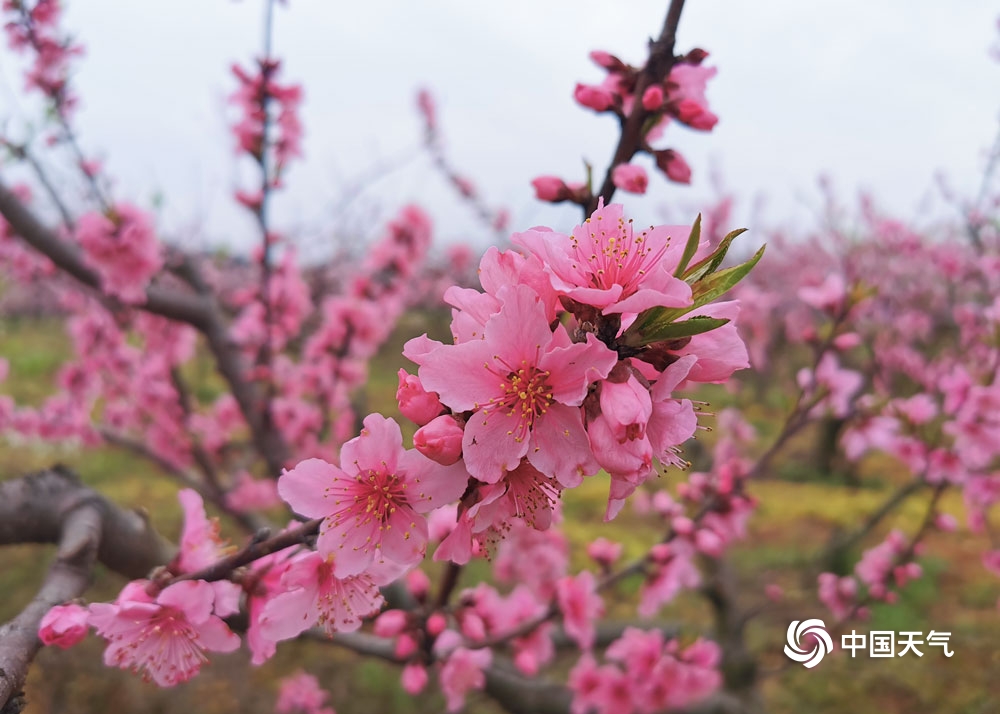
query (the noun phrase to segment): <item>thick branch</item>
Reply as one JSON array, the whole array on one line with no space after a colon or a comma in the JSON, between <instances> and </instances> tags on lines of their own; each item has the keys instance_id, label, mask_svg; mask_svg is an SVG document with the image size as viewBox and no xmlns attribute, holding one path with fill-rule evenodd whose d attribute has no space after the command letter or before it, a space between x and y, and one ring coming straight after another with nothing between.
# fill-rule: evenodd
<instances>
[{"instance_id":1,"label":"thick branch","mask_svg":"<svg viewBox=\"0 0 1000 714\"><path fill-rule=\"evenodd\" d=\"M29 543L58 543L57 555L37 595L14 619L0 627L0 711L4 711L23 686L28 667L41 645L37 633L42 618L51 607L82 595L89 584L91 569L96 560L130 578L144 577L152 568L170 561L174 549L152 529L146 519L136 512L123 510L81 484L72 472L59 466L0 484L0 544Z\"/></svg>"}]
</instances>

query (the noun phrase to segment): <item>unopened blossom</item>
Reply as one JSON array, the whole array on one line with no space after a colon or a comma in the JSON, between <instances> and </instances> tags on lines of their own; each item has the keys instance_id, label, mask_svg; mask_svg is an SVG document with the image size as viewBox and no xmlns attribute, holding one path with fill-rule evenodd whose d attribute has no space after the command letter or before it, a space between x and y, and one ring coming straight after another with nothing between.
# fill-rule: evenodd
<instances>
[{"instance_id":1,"label":"unopened blossom","mask_svg":"<svg viewBox=\"0 0 1000 714\"><path fill-rule=\"evenodd\" d=\"M453 417L449 415L441 415L417 430L413 438L414 447L425 456L436 462L447 466L453 464L459 460L462 450L462 443L464 432Z\"/></svg>"},{"instance_id":2,"label":"unopened blossom","mask_svg":"<svg viewBox=\"0 0 1000 714\"><path fill-rule=\"evenodd\" d=\"M674 104L674 114L678 120L694 129L707 131L713 129L719 118L709 110L705 94L708 81L717 74L717 68L678 62L671 70L668 80L668 100Z\"/></svg>"},{"instance_id":3,"label":"unopened blossom","mask_svg":"<svg viewBox=\"0 0 1000 714\"><path fill-rule=\"evenodd\" d=\"M554 176L539 176L531 181L536 193L536 198L543 201L554 202L565 200L569 196L570 190L563 180Z\"/></svg>"},{"instance_id":4,"label":"unopened blossom","mask_svg":"<svg viewBox=\"0 0 1000 714\"><path fill-rule=\"evenodd\" d=\"M40 640L47 646L56 646L64 650L83 640L88 632L89 613L87 609L77 604L68 604L54 606L44 615L40 623L38 635Z\"/></svg>"},{"instance_id":5,"label":"unopened blossom","mask_svg":"<svg viewBox=\"0 0 1000 714\"><path fill-rule=\"evenodd\" d=\"M574 99L581 105L597 112L603 112L613 107L615 102L615 97L614 93L604 86L594 85L577 84L574 90Z\"/></svg>"},{"instance_id":6,"label":"unopened blossom","mask_svg":"<svg viewBox=\"0 0 1000 714\"><path fill-rule=\"evenodd\" d=\"M623 550L622 544L600 537L591 542L587 547L587 552L588 556L603 566L608 567L612 565L621 557Z\"/></svg>"},{"instance_id":7,"label":"unopened blossom","mask_svg":"<svg viewBox=\"0 0 1000 714\"><path fill-rule=\"evenodd\" d=\"M664 95L663 88L659 85L654 85L647 88L643 93L642 102L643 107L648 111L655 111L661 108L664 100Z\"/></svg>"},{"instance_id":8,"label":"unopened blossom","mask_svg":"<svg viewBox=\"0 0 1000 714\"><path fill-rule=\"evenodd\" d=\"M406 692L412 695L419 694L426 687L429 677L426 667L417 662L411 662L404 667L401 673L401 685Z\"/></svg>"},{"instance_id":9,"label":"unopened blossom","mask_svg":"<svg viewBox=\"0 0 1000 714\"><path fill-rule=\"evenodd\" d=\"M401 413L419 426L423 426L442 413L443 407L437 395L424 389L417 376L408 374L405 369L401 368L398 373L399 382L396 397Z\"/></svg>"},{"instance_id":10,"label":"unopened blossom","mask_svg":"<svg viewBox=\"0 0 1000 714\"><path fill-rule=\"evenodd\" d=\"M690 184L692 173L690 166L679 152L669 149L654 152L654 156L657 166L669 180L677 183Z\"/></svg>"},{"instance_id":11,"label":"unopened blossom","mask_svg":"<svg viewBox=\"0 0 1000 714\"><path fill-rule=\"evenodd\" d=\"M459 498L465 490L468 476L461 464L445 467L432 461L415 451L403 449L401 432L397 423L378 414L366 416L361 435L344 444L341 450L339 467L319 459L307 459L282 475L278 483L279 494L297 512L309 518L324 518L316 546L319 551L334 558L335 573L339 578L362 573L374 563L390 563L405 567L415 565L423 556L427 541L427 524L423 514Z\"/></svg>"},{"instance_id":12,"label":"unopened blossom","mask_svg":"<svg viewBox=\"0 0 1000 714\"><path fill-rule=\"evenodd\" d=\"M189 580L170 585L153 598L145 594L146 581L138 581L127 586L114 604L97 603L90 605L90 623L98 634L110 642L104 654L104 664L140 673L162 687L169 687L188 680L196 674L207 660L205 651L230 652L239 647L240 640L213 611L215 592L208 582Z\"/></svg>"},{"instance_id":13,"label":"unopened blossom","mask_svg":"<svg viewBox=\"0 0 1000 714\"><path fill-rule=\"evenodd\" d=\"M644 194L648 186L648 176L644 168L634 164L622 163L615 167L612 172L612 179L615 186L620 189L627 192L637 194Z\"/></svg>"}]
</instances>

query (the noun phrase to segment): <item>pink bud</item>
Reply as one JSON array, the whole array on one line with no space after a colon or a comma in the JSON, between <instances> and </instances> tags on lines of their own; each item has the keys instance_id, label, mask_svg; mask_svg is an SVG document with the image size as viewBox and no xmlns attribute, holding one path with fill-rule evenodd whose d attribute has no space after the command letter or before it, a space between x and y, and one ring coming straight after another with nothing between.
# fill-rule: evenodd
<instances>
[{"instance_id":1,"label":"pink bud","mask_svg":"<svg viewBox=\"0 0 1000 714\"><path fill-rule=\"evenodd\" d=\"M597 562L603 565L608 566L612 565L622 555L623 546L619 543L614 542L601 537L590 543L587 547L587 552L590 557Z\"/></svg>"},{"instance_id":2,"label":"pink bud","mask_svg":"<svg viewBox=\"0 0 1000 714\"><path fill-rule=\"evenodd\" d=\"M78 643L87 636L89 611L75 604L53 606L42 618L38 634L39 639L46 645L55 646L66 649Z\"/></svg>"},{"instance_id":3,"label":"pink bud","mask_svg":"<svg viewBox=\"0 0 1000 714\"><path fill-rule=\"evenodd\" d=\"M698 102L692 99L684 98L675 107L674 112L679 121L696 130L709 131L718 123L718 117Z\"/></svg>"},{"instance_id":4,"label":"pink bud","mask_svg":"<svg viewBox=\"0 0 1000 714\"><path fill-rule=\"evenodd\" d=\"M672 181L679 183L689 184L691 179L691 171L690 167L684 159L678 152L669 149L655 152L654 152L658 168Z\"/></svg>"},{"instance_id":5,"label":"pink bud","mask_svg":"<svg viewBox=\"0 0 1000 714\"><path fill-rule=\"evenodd\" d=\"M664 93L661 85L654 85L647 88L644 93L642 99L642 106L648 111L655 111L661 108L664 100Z\"/></svg>"},{"instance_id":6,"label":"pink bud","mask_svg":"<svg viewBox=\"0 0 1000 714\"><path fill-rule=\"evenodd\" d=\"M524 674L530 677L537 675L539 668L538 658L532 650L526 649L522 649L515 655L514 660L515 667Z\"/></svg>"},{"instance_id":7,"label":"pink bud","mask_svg":"<svg viewBox=\"0 0 1000 714\"><path fill-rule=\"evenodd\" d=\"M590 59L596 64L602 68L610 70L615 69L621 65L621 61L606 51L595 50L589 53Z\"/></svg>"},{"instance_id":8,"label":"pink bud","mask_svg":"<svg viewBox=\"0 0 1000 714\"><path fill-rule=\"evenodd\" d=\"M408 622L408 617L406 612L402 610L394 609L384 612L375 619L373 628L374 634L380 637L390 638L400 634L407 628Z\"/></svg>"},{"instance_id":9,"label":"pink bud","mask_svg":"<svg viewBox=\"0 0 1000 714\"><path fill-rule=\"evenodd\" d=\"M426 687L428 680L428 674L426 669L421 663L411 662L404 667L401 674L401 685L406 692L412 695L418 694Z\"/></svg>"},{"instance_id":10,"label":"pink bud","mask_svg":"<svg viewBox=\"0 0 1000 714\"><path fill-rule=\"evenodd\" d=\"M532 181L532 185L535 190L537 198L543 201L554 202L565 201L569 194L569 189L562 179L554 176L539 176Z\"/></svg>"},{"instance_id":11,"label":"pink bud","mask_svg":"<svg viewBox=\"0 0 1000 714\"><path fill-rule=\"evenodd\" d=\"M447 627L447 619L442 613L432 613L427 619L426 628L428 633L433 637L440 635Z\"/></svg>"},{"instance_id":12,"label":"pink bud","mask_svg":"<svg viewBox=\"0 0 1000 714\"><path fill-rule=\"evenodd\" d=\"M783 590L779 585L771 583L765 586L765 595L771 602L780 602L783 598Z\"/></svg>"},{"instance_id":13,"label":"pink bud","mask_svg":"<svg viewBox=\"0 0 1000 714\"><path fill-rule=\"evenodd\" d=\"M856 333L851 332L839 335L833 339L833 345L839 350L843 351L851 349L861 344L861 337Z\"/></svg>"},{"instance_id":14,"label":"pink bud","mask_svg":"<svg viewBox=\"0 0 1000 714\"><path fill-rule=\"evenodd\" d=\"M394 652L396 657L400 659L404 659L408 658L416 652L418 648L418 644L415 638L407 634L403 634L397 638Z\"/></svg>"},{"instance_id":15,"label":"pink bud","mask_svg":"<svg viewBox=\"0 0 1000 714\"><path fill-rule=\"evenodd\" d=\"M659 563L665 563L673 558L673 551L669 543L660 543L651 547L649 551L649 556L652 561Z\"/></svg>"},{"instance_id":16,"label":"pink bud","mask_svg":"<svg viewBox=\"0 0 1000 714\"><path fill-rule=\"evenodd\" d=\"M620 164L612 170L612 178L614 185L618 188L631 193L640 194L644 194L648 186L648 177L646 171L640 166L629 164Z\"/></svg>"},{"instance_id":17,"label":"pink bud","mask_svg":"<svg viewBox=\"0 0 1000 714\"><path fill-rule=\"evenodd\" d=\"M433 461L446 466L456 463L460 458L462 451L463 430L451 415L443 415L436 418L417 430L413 438L414 447L422 454Z\"/></svg>"},{"instance_id":18,"label":"pink bud","mask_svg":"<svg viewBox=\"0 0 1000 714\"><path fill-rule=\"evenodd\" d=\"M406 585L415 598L419 600L426 598L430 589L430 581L428 577L422 570L415 569L408 572L406 576Z\"/></svg>"},{"instance_id":19,"label":"pink bud","mask_svg":"<svg viewBox=\"0 0 1000 714\"><path fill-rule=\"evenodd\" d=\"M463 634L469 639L473 641L480 641L486 639L486 631L484 622L477 614L467 611L461 618L461 629Z\"/></svg>"},{"instance_id":20,"label":"pink bud","mask_svg":"<svg viewBox=\"0 0 1000 714\"><path fill-rule=\"evenodd\" d=\"M601 86L577 84L574 93L575 100L581 105L599 112L604 112L611 108L614 104L614 95L608 90Z\"/></svg>"},{"instance_id":21,"label":"pink bud","mask_svg":"<svg viewBox=\"0 0 1000 714\"><path fill-rule=\"evenodd\" d=\"M432 420L442 411L443 407L436 393L426 391L417 376L408 374L405 369L400 369L398 373L399 381L396 397L402 414L415 423L422 426Z\"/></svg>"},{"instance_id":22,"label":"pink bud","mask_svg":"<svg viewBox=\"0 0 1000 714\"><path fill-rule=\"evenodd\" d=\"M682 516L673 519L672 527L675 532L680 535L690 535L694 530L694 522L689 518Z\"/></svg>"}]
</instances>

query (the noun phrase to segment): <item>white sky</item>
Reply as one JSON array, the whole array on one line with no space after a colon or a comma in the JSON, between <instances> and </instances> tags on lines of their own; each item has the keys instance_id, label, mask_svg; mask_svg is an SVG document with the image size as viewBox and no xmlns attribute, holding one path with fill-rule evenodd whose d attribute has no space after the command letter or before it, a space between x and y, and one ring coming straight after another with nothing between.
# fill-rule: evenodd
<instances>
[{"instance_id":1,"label":"white sky","mask_svg":"<svg viewBox=\"0 0 1000 714\"><path fill-rule=\"evenodd\" d=\"M375 165L412 151L421 137L413 100L417 87L427 86L435 92L451 161L475 181L490 204L510 207L515 230L542 223L569 230L578 213L535 202L529 182L539 173L582 179L582 159L589 159L603 173L617 137L615 121L576 107L571 94L576 81L599 82L602 74L586 57L591 49L605 49L637 64L644 58L646 38L659 32L667 0L527 2L293 0L276 11L275 50L284 60L283 78L305 84L306 160L291 167L287 189L275 202L276 226L321 242L378 231L368 218L414 200L431 210L441 241L464 240L483 244L490 238L423 157L370 186L340 219L336 215L346 189ZM933 189L935 172L942 171L965 193L974 193L998 125L1000 65L988 57L1000 9L995 3L966 0L687 0L678 37L678 51L702 46L720 71L707 93L720 122L710 135L670 127L664 141L684 154L695 172L692 188L676 186L654 175L647 199L626 198L627 209L641 221L654 221L664 205L693 207L711 192L712 165L744 201L743 223L752 197L766 194L768 219L809 218L804 206L817 204L816 176L827 172L848 198L860 187L872 190L882 205L910 216ZM77 121L86 151L106 158L121 195L147 204L155 192L164 195L163 224L172 234L191 240L215 239L243 245L254 229L229 198L237 176L224 99L236 87L227 67L235 59L245 64L260 51L263 13L261 0L69 0L67 23L88 48L75 80L85 103ZM19 63L0 49L0 118L26 114Z\"/></svg>"}]
</instances>

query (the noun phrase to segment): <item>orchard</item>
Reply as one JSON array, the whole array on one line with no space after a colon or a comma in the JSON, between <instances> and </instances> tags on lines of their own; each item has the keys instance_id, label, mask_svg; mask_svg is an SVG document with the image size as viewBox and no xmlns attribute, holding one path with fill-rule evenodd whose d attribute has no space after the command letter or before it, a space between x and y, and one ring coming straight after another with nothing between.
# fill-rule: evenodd
<instances>
[{"instance_id":1,"label":"orchard","mask_svg":"<svg viewBox=\"0 0 1000 714\"><path fill-rule=\"evenodd\" d=\"M81 711L243 712L498 711L554 714L997 711L1000 570L1000 240L994 147L973 198L942 187L953 212L930 222L892 216L866 193L852 206L826 185L819 217L791 228L733 224L737 195L726 191L688 213L682 191L710 173L678 149L693 134L708 143L720 118L710 98L719 67L708 50L678 41L686 2L671 0L645 48L595 47L567 95L614 134L611 160L567 174L523 174L523 187L538 205L569 207L561 224L521 225L485 192L452 149L431 76L410 105L427 165L485 239L442 249L436 239L448 219L405 197L393 205L371 241L324 249L278 216L312 136L338 128L304 126L302 110L310 95L285 65L273 28L301 2L241 2L247 14L261 9L263 42L254 58L232 63L223 107L235 177L226 200L252 228L238 249L197 246L161 228L157 207L118 181L81 129L77 70L86 60L87 27L73 27L60 0L2 0L4 37L30 117L4 105L0 125L0 648L0 713ZM633 202L654 191L670 204L670 222L638 221Z\"/></svg>"}]
</instances>

